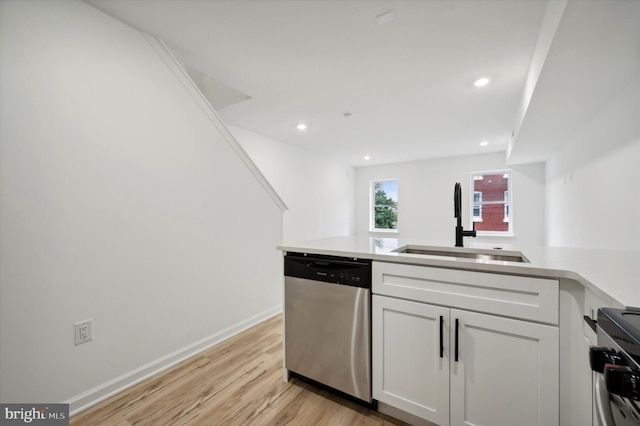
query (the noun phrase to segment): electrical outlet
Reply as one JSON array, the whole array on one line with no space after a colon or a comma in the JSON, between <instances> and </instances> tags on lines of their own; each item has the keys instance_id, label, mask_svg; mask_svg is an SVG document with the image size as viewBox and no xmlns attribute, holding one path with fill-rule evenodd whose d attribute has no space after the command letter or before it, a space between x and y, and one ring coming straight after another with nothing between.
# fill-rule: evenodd
<instances>
[{"instance_id":1,"label":"electrical outlet","mask_svg":"<svg viewBox=\"0 0 640 426\"><path fill-rule=\"evenodd\" d=\"M573 183L573 171L569 171L568 173L564 175L564 182L566 184L564 185Z\"/></svg>"},{"instance_id":2,"label":"electrical outlet","mask_svg":"<svg viewBox=\"0 0 640 426\"><path fill-rule=\"evenodd\" d=\"M75 323L75 344L78 345L93 340L92 325L92 319L81 321L82 322Z\"/></svg>"}]
</instances>

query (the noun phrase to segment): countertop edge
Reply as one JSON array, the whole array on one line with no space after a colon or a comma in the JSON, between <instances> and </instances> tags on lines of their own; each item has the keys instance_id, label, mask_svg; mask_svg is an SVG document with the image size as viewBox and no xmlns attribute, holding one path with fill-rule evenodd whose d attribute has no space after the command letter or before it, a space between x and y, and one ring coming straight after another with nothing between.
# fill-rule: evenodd
<instances>
[{"instance_id":1,"label":"countertop edge","mask_svg":"<svg viewBox=\"0 0 640 426\"><path fill-rule=\"evenodd\" d=\"M640 307L626 305L589 280L578 271L561 268L540 266L533 263L495 262L489 261L482 263L461 259L451 260L438 258L434 256L397 253L368 253L356 250L332 249L307 246L303 243L299 245L282 244L275 249L285 252L301 252L312 254L348 257L395 263L436 267L490 273L496 273L554 279L566 279L576 281L592 292L605 303L613 307L631 309L640 309Z\"/></svg>"}]
</instances>

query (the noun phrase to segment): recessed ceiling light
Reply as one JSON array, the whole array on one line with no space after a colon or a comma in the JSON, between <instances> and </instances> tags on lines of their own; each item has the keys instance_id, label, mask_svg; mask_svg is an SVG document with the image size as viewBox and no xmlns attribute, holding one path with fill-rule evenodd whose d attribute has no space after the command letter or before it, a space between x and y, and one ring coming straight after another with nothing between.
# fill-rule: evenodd
<instances>
[{"instance_id":1,"label":"recessed ceiling light","mask_svg":"<svg viewBox=\"0 0 640 426\"><path fill-rule=\"evenodd\" d=\"M306 124L302 123L301 123L297 125L297 129L303 131L301 130L306 130L307 126Z\"/></svg>"},{"instance_id":2,"label":"recessed ceiling light","mask_svg":"<svg viewBox=\"0 0 640 426\"><path fill-rule=\"evenodd\" d=\"M480 142L480 146L486 146L490 143L489 142L485 140L485 141Z\"/></svg>"},{"instance_id":3,"label":"recessed ceiling light","mask_svg":"<svg viewBox=\"0 0 640 426\"><path fill-rule=\"evenodd\" d=\"M372 158L368 155L366 155L365 157L364 155L364 160L369 160Z\"/></svg>"},{"instance_id":4,"label":"recessed ceiling light","mask_svg":"<svg viewBox=\"0 0 640 426\"><path fill-rule=\"evenodd\" d=\"M490 80L490 79L486 77L482 77L475 80L473 84L474 84L475 87L483 87L489 84Z\"/></svg>"}]
</instances>

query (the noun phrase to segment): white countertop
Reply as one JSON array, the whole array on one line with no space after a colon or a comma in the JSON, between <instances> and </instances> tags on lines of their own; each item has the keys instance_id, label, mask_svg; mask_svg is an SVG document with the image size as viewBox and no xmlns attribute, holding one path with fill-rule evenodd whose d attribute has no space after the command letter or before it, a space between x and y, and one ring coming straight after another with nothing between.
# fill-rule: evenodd
<instances>
[{"instance_id":1,"label":"white countertop","mask_svg":"<svg viewBox=\"0 0 640 426\"><path fill-rule=\"evenodd\" d=\"M614 307L640 308L640 252L551 247L533 247L494 243L476 243L465 241L466 248L455 248L450 245L440 245L422 241L387 238L347 237L332 237L296 243L284 244L276 248L287 251L362 258L383 261L489 272L507 273L517 275L560 278L575 280L585 286L606 303ZM466 251L470 249L492 249L496 247L502 248L504 255L513 250L522 253L531 263L511 262L399 253L392 251L406 245L419 245L457 251Z\"/></svg>"}]
</instances>

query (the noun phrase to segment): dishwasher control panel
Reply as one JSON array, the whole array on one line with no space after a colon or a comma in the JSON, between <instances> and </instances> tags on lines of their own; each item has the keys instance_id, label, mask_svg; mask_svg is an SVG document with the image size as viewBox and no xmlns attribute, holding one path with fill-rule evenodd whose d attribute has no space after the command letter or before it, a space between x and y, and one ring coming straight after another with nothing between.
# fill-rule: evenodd
<instances>
[{"instance_id":1,"label":"dishwasher control panel","mask_svg":"<svg viewBox=\"0 0 640 426\"><path fill-rule=\"evenodd\" d=\"M337 284L366 288L371 288L371 260L365 259L341 258L343 257L330 256L308 255L304 253L288 253L285 257L285 276L303 278Z\"/></svg>"}]
</instances>

